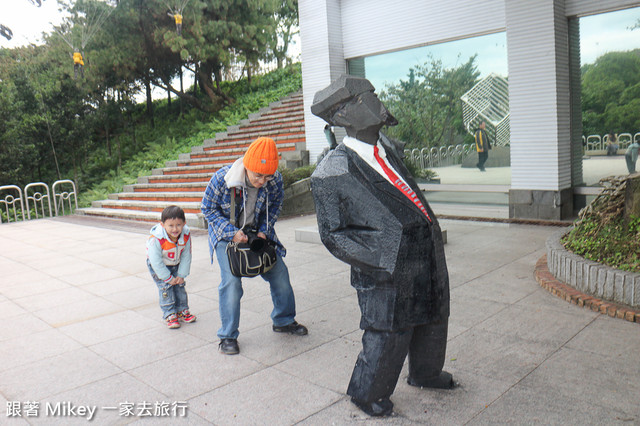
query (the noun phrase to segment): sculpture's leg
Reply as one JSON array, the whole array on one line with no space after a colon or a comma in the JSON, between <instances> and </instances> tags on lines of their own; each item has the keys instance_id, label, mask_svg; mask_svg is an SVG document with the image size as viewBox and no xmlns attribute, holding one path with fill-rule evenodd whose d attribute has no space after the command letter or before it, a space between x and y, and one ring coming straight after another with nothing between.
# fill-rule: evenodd
<instances>
[{"instance_id":1,"label":"sculpture's leg","mask_svg":"<svg viewBox=\"0 0 640 426\"><path fill-rule=\"evenodd\" d=\"M409 349L409 372L408 383L414 386L450 389L456 386L450 373L442 371L445 359L447 338L448 320L444 320L439 322L415 327Z\"/></svg>"},{"instance_id":2,"label":"sculpture's leg","mask_svg":"<svg viewBox=\"0 0 640 426\"><path fill-rule=\"evenodd\" d=\"M351 396L354 403L369 415L380 416L391 414L393 405L389 399L394 390L406 356L411 338L411 329L397 332L390 332L374 330L365 330L362 340L363 348L358 357L347 392Z\"/></svg>"}]
</instances>

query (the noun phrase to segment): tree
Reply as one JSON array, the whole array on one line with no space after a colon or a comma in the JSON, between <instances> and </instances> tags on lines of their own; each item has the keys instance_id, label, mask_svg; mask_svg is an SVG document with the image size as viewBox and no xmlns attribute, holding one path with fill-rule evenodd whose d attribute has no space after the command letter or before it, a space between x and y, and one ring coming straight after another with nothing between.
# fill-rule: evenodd
<instances>
[{"instance_id":1,"label":"tree","mask_svg":"<svg viewBox=\"0 0 640 426\"><path fill-rule=\"evenodd\" d=\"M293 36L299 32L298 27L298 0L281 0L279 9L276 12L275 19L277 23L277 30L275 36L271 38L269 45L271 51L277 62L278 70L283 67L287 58L287 52Z\"/></svg>"},{"instance_id":2,"label":"tree","mask_svg":"<svg viewBox=\"0 0 640 426\"><path fill-rule=\"evenodd\" d=\"M622 52L610 52L601 56L592 64L582 66L582 97L583 127L585 134L605 134L611 131L615 133L622 132L634 132L640 129L640 119L638 115L638 108L640 101L640 48L632 51Z\"/></svg>"},{"instance_id":3,"label":"tree","mask_svg":"<svg viewBox=\"0 0 640 426\"><path fill-rule=\"evenodd\" d=\"M475 54L465 63L456 68L445 68L440 60L431 59L424 64L410 69L407 80L402 80L385 88L380 95L381 99L399 122L397 126L388 128L386 132L389 136L406 142L408 148L434 147L452 144L466 135L462 118L462 108L460 97L476 83L480 74L475 64Z\"/></svg>"}]
</instances>

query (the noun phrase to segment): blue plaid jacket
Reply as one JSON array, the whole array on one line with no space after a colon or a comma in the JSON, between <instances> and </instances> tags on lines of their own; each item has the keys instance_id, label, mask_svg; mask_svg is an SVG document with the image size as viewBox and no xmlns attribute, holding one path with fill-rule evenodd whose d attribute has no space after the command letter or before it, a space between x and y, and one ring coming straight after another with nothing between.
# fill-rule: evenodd
<instances>
[{"instance_id":1,"label":"blue plaid jacket","mask_svg":"<svg viewBox=\"0 0 640 426\"><path fill-rule=\"evenodd\" d=\"M215 246L221 241L231 241L240 228L229 223L232 189L227 187L224 178L231 166L225 166L216 172L212 177L205 191L201 205L201 210L208 223L208 239L212 264ZM268 238L277 243L276 251L283 258L286 254L286 250L277 237L274 226L281 211L284 194L282 175L276 171L272 180L266 182L264 186L259 189L256 202L254 223L258 232L263 232ZM236 223L239 223L241 205L237 205L236 210ZM245 198L244 188L237 188L242 195L242 204Z\"/></svg>"}]
</instances>

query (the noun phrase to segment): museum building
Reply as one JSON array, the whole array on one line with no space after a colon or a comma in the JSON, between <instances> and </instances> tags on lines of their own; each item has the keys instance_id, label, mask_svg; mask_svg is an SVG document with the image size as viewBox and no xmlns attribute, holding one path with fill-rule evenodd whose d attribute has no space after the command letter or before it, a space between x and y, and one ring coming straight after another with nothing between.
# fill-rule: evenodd
<instances>
[{"instance_id":1,"label":"museum building","mask_svg":"<svg viewBox=\"0 0 640 426\"><path fill-rule=\"evenodd\" d=\"M580 87L580 18L640 6L640 2L620 0L451 0L447 1L415 0L380 1L376 0L299 0L302 71L307 149L312 163L327 145L323 129L326 123L312 114L310 108L315 94L344 72L368 78L363 59L377 55L502 33L506 35L506 55L509 89L511 183L508 191L509 217L519 219L564 220L573 217L580 206L580 194L585 194L582 164L583 144Z\"/></svg>"}]
</instances>

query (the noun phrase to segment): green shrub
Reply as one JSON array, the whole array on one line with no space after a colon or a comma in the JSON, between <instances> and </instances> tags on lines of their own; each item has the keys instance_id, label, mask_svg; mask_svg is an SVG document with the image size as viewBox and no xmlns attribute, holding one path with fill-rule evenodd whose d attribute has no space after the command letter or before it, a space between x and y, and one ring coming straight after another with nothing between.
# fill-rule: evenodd
<instances>
[{"instance_id":1,"label":"green shrub","mask_svg":"<svg viewBox=\"0 0 640 426\"><path fill-rule=\"evenodd\" d=\"M288 187L292 184L303 179L310 177L315 169L315 165L309 165L294 169L290 169L280 168L278 170L282 175L284 188Z\"/></svg>"},{"instance_id":2,"label":"green shrub","mask_svg":"<svg viewBox=\"0 0 640 426\"><path fill-rule=\"evenodd\" d=\"M640 272L640 217L631 217L627 224L622 217L603 224L594 217L587 218L569 232L562 241L566 249L587 259L610 266L617 269L633 272Z\"/></svg>"}]
</instances>

